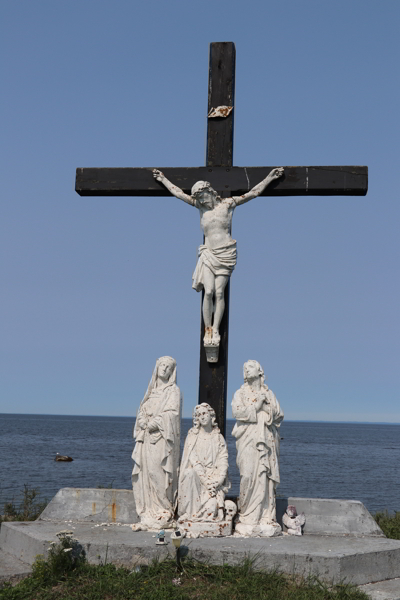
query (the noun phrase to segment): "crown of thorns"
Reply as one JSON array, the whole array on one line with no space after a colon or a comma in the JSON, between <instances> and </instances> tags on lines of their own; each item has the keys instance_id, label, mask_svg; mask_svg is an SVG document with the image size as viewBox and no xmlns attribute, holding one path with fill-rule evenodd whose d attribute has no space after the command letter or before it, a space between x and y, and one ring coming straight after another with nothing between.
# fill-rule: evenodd
<instances>
[{"instance_id":1,"label":"crown of thorns","mask_svg":"<svg viewBox=\"0 0 400 600\"><path fill-rule=\"evenodd\" d=\"M204 190L207 189L216 193L209 182L205 181L197 181L193 186L191 191L191 195L194 196L198 194Z\"/></svg>"}]
</instances>

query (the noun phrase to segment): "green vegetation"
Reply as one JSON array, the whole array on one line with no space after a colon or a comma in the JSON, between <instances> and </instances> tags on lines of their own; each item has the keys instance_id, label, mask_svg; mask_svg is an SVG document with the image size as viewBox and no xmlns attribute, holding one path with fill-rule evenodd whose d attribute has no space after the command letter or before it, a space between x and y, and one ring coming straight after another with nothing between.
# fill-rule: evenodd
<instances>
[{"instance_id":1,"label":"green vegetation","mask_svg":"<svg viewBox=\"0 0 400 600\"><path fill-rule=\"evenodd\" d=\"M32 576L24 580L14 587L6 586L0 592L0 600L68 600L84 598L88 600L195 600L282 600L367 600L367 596L352 585L329 586L315 579L299 580L276 573L259 572L254 570L254 561L248 560L238 566L213 566L185 559L183 573L178 573L175 561L170 559L160 562L154 562L148 567L138 567L132 571L109 564L98 566L88 565L83 556L78 562L66 566L59 547L53 550L53 557L47 561L40 560L36 563ZM61 551L64 555L72 555L72 550L66 554L63 547Z\"/></svg>"},{"instance_id":2,"label":"green vegetation","mask_svg":"<svg viewBox=\"0 0 400 600\"><path fill-rule=\"evenodd\" d=\"M25 483L21 502L17 503L12 499L11 501L4 504L3 515L0 515L0 526L2 521L32 521L37 519L48 503L47 500L39 500L40 493L38 489L30 488Z\"/></svg>"},{"instance_id":3,"label":"green vegetation","mask_svg":"<svg viewBox=\"0 0 400 600\"><path fill-rule=\"evenodd\" d=\"M104 485L97 485L97 489L113 489L113 485L114 479L106 486Z\"/></svg>"},{"instance_id":4,"label":"green vegetation","mask_svg":"<svg viewBox=\"0 0 400 600\"><path fill-rule=\"evenodd\" d=\"M65 530L56 534L60 543L51 542L48 551L47 560L40 556L38 556L33 566L33 578L44 583L56 583L61 580L65 579L68 574L86 563L86 557L85 552L79 541L72 537L74 532Z\"/></svg>"},{"instance_id":5,"label":"green vegetation","mask_svg":"<svg viewBox=\"0 0 400 600\"><path fill-rule=\"evenodd\" d=\"M387 510L382 512L377 512L374 516L377 523L381 528L384 533L388 538L400 540L400 512L396 511L393 515L389 514Z\"/></svg>"}]
</instances>

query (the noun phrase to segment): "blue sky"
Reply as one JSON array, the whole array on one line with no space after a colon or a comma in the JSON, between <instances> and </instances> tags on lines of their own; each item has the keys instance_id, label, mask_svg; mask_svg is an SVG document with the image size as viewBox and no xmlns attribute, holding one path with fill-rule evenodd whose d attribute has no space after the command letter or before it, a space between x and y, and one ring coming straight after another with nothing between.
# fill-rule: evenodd
<instances>
[{"instance_id":1,"label":"blue sky","mask_svg":"<svg viewBox=\"0 0 400 600\"><path fill-rule=\"evenodd\" d=\"M1 11L1 156L0 275L1 279L0 412L111 415L135 415L157 357L168 353L178 360L178 380L184 395L184 416L190 416L197 397L199 350L200 295L191 290L191 277L202 238L197 211L174 198L80 198L74 191L75 168L95 166L200 166L204 164L207 102L208 46L211 41L234 41L237 50L234 165L369 165L369 191L367 197L260 198L236 210L233 225L239 256L231 287L228 403L242 382L242 364L251 357L260 361L288 419L343 420L400 422L399 315L399 105L399 3L391 1L307 1L189 2L72 0L32 2L4 2Z\"/></svg>"}]
</instances>

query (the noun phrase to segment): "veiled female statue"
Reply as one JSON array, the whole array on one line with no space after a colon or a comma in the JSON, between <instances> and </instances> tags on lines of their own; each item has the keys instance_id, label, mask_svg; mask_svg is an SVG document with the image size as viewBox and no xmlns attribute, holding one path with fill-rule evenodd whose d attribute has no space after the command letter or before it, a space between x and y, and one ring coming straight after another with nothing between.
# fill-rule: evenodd
<instances>
[{"instance_id":1,"label":"veiled female statue","mask_svg":"<svg viewBox=\"0 0 400 600\"><path fill-rule=\"evenodd\" d=\"M217 425L215 411L206 402L195 407L193 422L194 426L189 431L185 443L181 466L179 482L178 511L181 521L185 520L202 522L211 521L224 521L224 497L230 486L227 478L228 468L228 455L226 443Z\"/></svg>"},{"instance_id":2,"label":"veiled female statue","mask_svg":"<svg viewBox=\"0 0 400 600\"><path fill-rule=\"evenodd\" d=\"M176 362L173 358L166 356L158 359L148 388L139 408L134 429L135 446L132 457L135 462L132 474L133 491L137 513L141 522L131 527L135 530L148 529L159 529L167 527L173 519L176 506L179 468L181 404L181 394L176 382Z\"/></svg>"},{"instance_id":3,"label":"veiled female statue","mask_svg":"<svg viewBox=\"0 0 400 600\"><path fill-rule=\"evenodd\" d=\"M284 415L274 394L264 382L264 372L260 364L254 360L249 360L244 365L244 385L235 393L232 404L233 415L236 421L232 434L236 439L237 457L237 463L240 474L240 492L238 506L238 521L234 530L241 535L259 535L270 536L279 534L281 530L280 526L276 523L276 485L280 482L279 465L279 455L280 437L279 428Z\"/></svg>"}]
</instances>

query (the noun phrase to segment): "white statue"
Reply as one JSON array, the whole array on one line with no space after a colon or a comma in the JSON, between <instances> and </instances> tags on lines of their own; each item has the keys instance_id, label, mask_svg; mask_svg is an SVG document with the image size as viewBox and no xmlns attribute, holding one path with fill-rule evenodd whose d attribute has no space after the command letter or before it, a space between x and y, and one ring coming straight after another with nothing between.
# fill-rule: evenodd
<instances>
[{"instance_id":1,"label":"white statue","mask_svg":"<svg viewBox=\"0 0 400 600\"><path fill-rule=\"evenodd\" d=\"M232 530L232 518L225 523L225 494L230 486L227 476L228 470L228 455L226 443L217 426L215 412L206 402L195 407L193 421L194 426L189 430L185 443L180 471L178 499L178 511L180 528L190 537L197 537L201 535L229 535Z\"/></svg>"},{"instance_id":2,"label":"white statue","mask_svg":"<svg viewBox=\"0 0 400 600\"><path fill-rule=\"evenodd\" d=\"M193 288L197 291L204 289L203 316L205 325L204 344L206 348L213 347L219 348L220 338L219 329L225 306L224 299L224 291L230 276L236 264L237 255L236 250L236 241L232 239L231 234L232 215L235 207L245 203L261 194L270 183L283 175L283 168L274 168L267 177L247 193L229 198L221 198L207 181L198 181L192 188L190 196L169 181L160 170L154 169L153 174L156 180L162 183L174 196L199 209L201 226L204 233L204 244L199 247L199 256L196 268L193 275ZM207 356L209 362L216 362L218 358L218 352ZM213 317L213 303L215 302L214 319Z\"/></svg>"},{"instance_id":3,"label":"white statue","mask_svg":"<svg viewBox=\"0 0 400 600\"><path fill-rule=\"evenodd\" d=\"M238 521L235 527L235 532L240 535L254 535L271 536L281 534L281 529L276 520L276 484L280 482L279 467L279 451L280 441L279 428L284 415L274 394L264 382L264 372L258 361L250 360L244 364L244 385L235 393L232 404L233 415L236 421L232 434L236 439L237 463L240 474L240 492L238 506Z\"/></svg>"},{"instance_id":4,"label":"white statue","mask_svg":"<svg viewBox=\"0 0 400 600\"><path fill-rule=\"evenodd\" d=\"M134 429L135 446L132 456L135 463L132 474L133 491L137 513L141 522L132 526L133 530L159 529L171 526L176 506L179 468L181 407L182 402L180 391L176 383L176 362L173 358L166 356L158 359L148 388L139 408Z\"/></svg>"},{"instance_id":5,"label":"white statue","mask_svg":"<svg viewBox=\"0 0 400 600\"><path fill-rule=\"evenodd\" d=\"M225 439L220 433L216 420L215 411L206 402L195 407L193 419L193 426L189 431L185 443L181 465L179 482L178 511L180 518L185 518L195 521L208 520L224 520L224 502L225 494L230 487L227 479L228 465L228 453Z\"/></svg>"},{"instance_id":6,"label":"white statue","mask_svg":"<svg viewBox=\"0 0 400 600\"><path fill-rule=\"evenodd\" d=\"M287 533L290 535L295 535L299 536L303 535L303 528L305 524L306 520L304 513L297 514L297 511L295 505L288 505L288 506L282 520L284 525L287 529Z\"/></svg>"}]
</instances>

